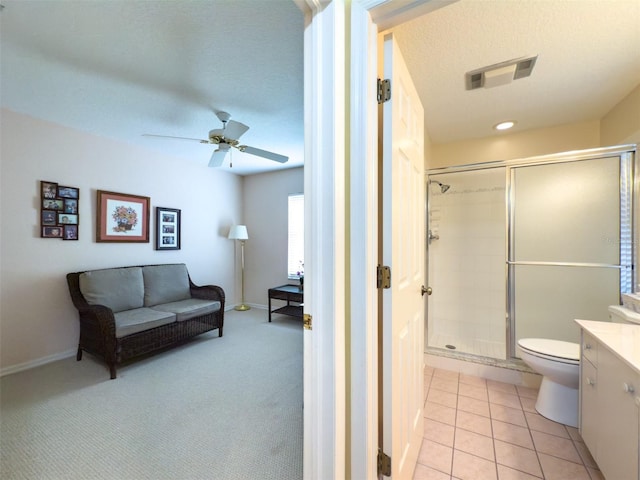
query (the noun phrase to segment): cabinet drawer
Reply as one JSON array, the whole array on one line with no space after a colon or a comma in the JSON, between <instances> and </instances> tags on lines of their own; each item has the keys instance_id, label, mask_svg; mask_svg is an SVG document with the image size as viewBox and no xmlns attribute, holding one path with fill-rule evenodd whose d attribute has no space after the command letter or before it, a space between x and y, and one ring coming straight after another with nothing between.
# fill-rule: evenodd
<instances>
[{"instance_id":1,"label":"cabinet drawer","mask_svg":"<svg viewBox=\"0 0 640 480\"><path fill-rule=\"evenodd\" d=\"M582 333L582 343L581 345L582 357L587 358L593 365L597 367L598 363L598 344L597 340L588 333L584 331Z\"/></svg>"}]
</instances>

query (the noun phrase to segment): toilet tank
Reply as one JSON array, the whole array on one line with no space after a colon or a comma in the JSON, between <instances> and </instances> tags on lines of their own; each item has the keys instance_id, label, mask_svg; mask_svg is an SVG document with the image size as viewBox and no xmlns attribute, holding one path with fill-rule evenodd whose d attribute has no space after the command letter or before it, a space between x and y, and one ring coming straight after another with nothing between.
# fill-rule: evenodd
<instances>
[{"instance_id":1,"label":"toilet tank","mask_svg":"<svg viewBox=\"0 0 640 480\"><path fill-rule=\"evenodd\" d=\"M616 305L612 305L608 307L609 317L610 321L614 323L633 324L640 325L640 313L637 312L624 306Z\"/></svg>"},{"instance_id":2,"label":"toilet tank","mask_svg":"<svg viewBox=\"0 0 640 480\"><path fill-rule=\"evenodd\" d=\"M640 293L621 293L622 306L625 308L637 313L640 313Z\"/></svg>"}]
</instances>

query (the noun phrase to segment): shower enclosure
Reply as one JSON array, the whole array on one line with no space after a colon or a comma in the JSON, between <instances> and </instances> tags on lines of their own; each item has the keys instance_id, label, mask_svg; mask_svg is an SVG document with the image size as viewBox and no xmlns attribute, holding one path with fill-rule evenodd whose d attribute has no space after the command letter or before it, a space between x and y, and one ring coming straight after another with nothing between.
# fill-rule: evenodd
<instances>
[{"instance_id":1,"label":"shower enclosure","mask_svg":"<svg viewBox=\"0 0 640 480\"><path fill-rule=\"evenodd\" d=\"M428 297L426 339L427 351L478 356L508 363L518 356L515 346L519 338L537 337L579 342L579 330L573 319L607 320L607 305L619 304L620 294L635 289L634 268L635 258L632 208L634 195L635 148L624 146L539 157L515 161L462 166L428 171L427 185L428 239L428 281L432 294Z\"/></svg>"}]
</instances>

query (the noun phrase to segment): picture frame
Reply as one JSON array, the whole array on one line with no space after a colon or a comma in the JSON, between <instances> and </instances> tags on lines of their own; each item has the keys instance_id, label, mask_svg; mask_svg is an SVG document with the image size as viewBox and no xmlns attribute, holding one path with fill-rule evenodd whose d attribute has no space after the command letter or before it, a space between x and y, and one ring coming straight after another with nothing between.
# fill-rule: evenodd
<instances>
[{"instance_id":1,"label":"picture frame","mask_svg":"<svg viewBox=\"0 0 640 480\"><path fill-rule=\"evenodd\" d=\"M62 186L58 185L57 190L57 196L60 198L79 199L79 189L74 187Z\"/></svg>"},{"instance_id":2,"label":"picture frame","mask_svg":"<svg viewBox=\"0 0 640 480\"><path fill-rule=\"evenodd\" d=\"M56 182L44 181L40 181L41 189L41 197L44 201L44 199L56 199L58 195L58 185Z\"/></svg>"},{"instance_id":3,"label":"picture frame","mask_svg":"<svg viewBox=\"0 0 640 480\"><path fill-rule=\"evenodd\" d=\"M181 210L172 208L160 207L156 207L156 237L155 250L181 250Z\"/></svg>"},{"instance_id":4,"label":"picture frame","mask_svg":"<svg viewBox=\"0 0 640 480\"><path fill-rule=\"evenodd\" d=\"M97 190L96 242L144 243L149 243L149 215L150 197L109 191Z\"/></svg>"},{"instance_id":5,"label":"picture frame","mask_svg":"<svg viewBox=\"0 0 640 480\"><path fill-rule=\"evenodd\" d=\"M58 212L58 224L65 225L70 224L77 225L78 223L78 215L76 214L70 214L62 212Z\"/></svg>"},{"instance_id":6,"label":"picture frame","mask_svg":"<svg viewBox=\"0 0 640 480\"><path fill-rule=\"evenodd\" d=\"M43 226L42 229L42 235L40 235L44 238L56 238L60 239L63 238L63 227L57 226Z\"/></svg>"},{"instance_id":7,"label":"picture frame","mask_svg":"<svg viewBox=\"0 0 640 480\"><path fill-rule=\"evenodd\" d=\"M58 212L54 210L41 210L41 225L44 226L56 226L57 224Z\"/></svg>"},{"instance_id":8,"label":"picture frame","mask_svg":"<svg viewBox=\"0 0 640 480\"><path fill-rule=\"evenodd\" d=\"M79 239L78 230L78 225L69 225L67 224L63 226L63 240L67 241L69 240L73 240L77 241Z\"/></svg>"},{"instance_id":9,"label":"picture frame","mask_svg":"<svg viewBox=\"0 0 640 480\"><path fill-rule=\"evenodd\" d=\"M64 213L73 214L77 214L78 212L78 199L73 199L65 198L63 202L64 202Z\"/></svg>"},{"instance_id":10,"label":"picture frame","mask_svg":"<svg viewBox=\"0 0 640 480\"><path fill-rule=\"evenodd\" d=\"M80 190L78 187L66 186L61 186L56 182L40 180L40 238L53 238L69 240L79 240L79 204ZM73 225L75 228L65 228L69 225Z\"/></svg>"},{"instance_id":11,"label":"picture frame","mask_svg":"<svg viewBox=\"0 0 640 480\"><path fill-rule=\"evenodd\" d=\"M42 201L42 209L53 210L63 210L64 208L64 201L61 199L55 199L43 198Z\"/></svg>"}]
</instances>

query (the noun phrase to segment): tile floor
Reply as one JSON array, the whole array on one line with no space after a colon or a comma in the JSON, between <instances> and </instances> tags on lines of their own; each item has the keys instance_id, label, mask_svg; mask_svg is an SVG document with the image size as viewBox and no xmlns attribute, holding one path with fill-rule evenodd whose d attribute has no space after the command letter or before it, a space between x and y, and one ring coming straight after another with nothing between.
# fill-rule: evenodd
<instances>
[{"instance_id":1,"label":"tile floor","mask_svg":"<svg viewBox=\"0 0 640 480\"><path fill-rule=\"evenodd\" d=\"M534 408L537 390L480 378L445 370L426 367L425 374L424 438L413 479L419 480L604 480L581 438L577 429L553 422L539 415Z\"/></svg>"}]
</instances>

